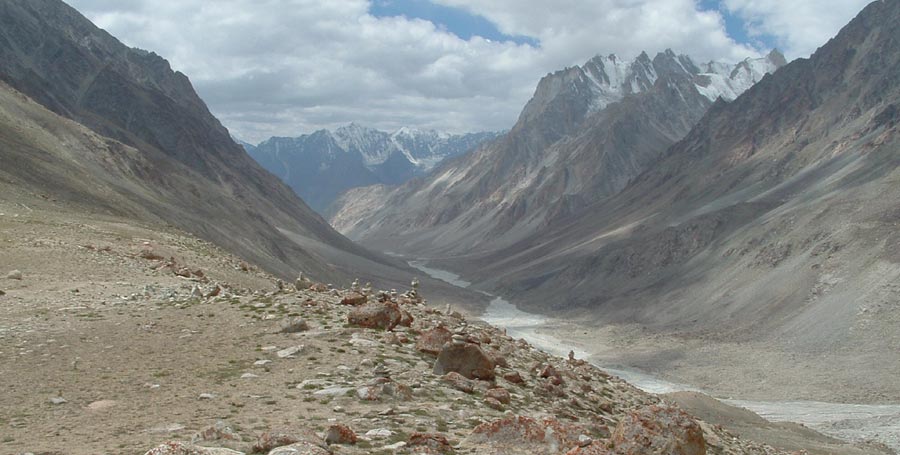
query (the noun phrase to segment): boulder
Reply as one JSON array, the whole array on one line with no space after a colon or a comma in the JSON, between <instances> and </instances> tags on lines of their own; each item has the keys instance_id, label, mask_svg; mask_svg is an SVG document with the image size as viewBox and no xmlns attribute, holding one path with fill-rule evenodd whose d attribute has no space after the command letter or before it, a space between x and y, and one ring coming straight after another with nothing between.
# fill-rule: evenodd
<instances>
[{"instance_id":1,"label":"boulder","mask_svg":"<svg viewBox=\"0 0 900 455\"><path fill-rule=\"evenodd\" d=\"M348 315L348 324L356 326L375 329L391 330L399 324L401 317L400 311L395 304L389 303L369 303L353 308Z\"/></svg>"},{"instance_id":2,"label":"boulder","mask_svg":"<svg viewBox=\"0 0 900 455\"><path fill-rule=\"evenodd\" d=\"M21 271L17 270L11 270L6 276L7 279L17 280L21 280L23 279L23 275Z\"/></svg>"},{"instance_id":3,"label":"boulder","mask_svg":"<svg viewBox=\"0 0 900 455\"><path fill-rule=\"evenodd\" d=\"M310 329L309 325L305 319L298 317L294 317L283 320L281 324L280 333L296 333L306 331Z\"/></svg>"},{"instance_id":4,"label":"boulder","mask_svg":"<svg viewBox=\"0 0 900 455\"><path fill-rule=\"evenodd\" d=\"M470 379L474 379L493 380L495 376L494 369L495 366L493 360L483 352L479 346L472 344L458 344L450 343L445 346L439 354L433 368L433 373L437 375L443 375L450 372L456 372Z\"/></svg>"},{"instance_id":5,"label":"boulder","mask_svg":"<svg viewBox=\"0 0 900 455\"><path fill-rule=\"evenodd\" d=\"M347 426L342 424L334 424L329 427L326 433L325 439L325 443L329 445L335 444L348 445L356 444L358 438L354 431Z\"/></svg>"},{"instance_id":6,"label":"boulder","mask_svg":"<svg viewBox=\"0 0 900 455\"><path fill-rule=\"evenodd\" d=\"M424 449L426 453L431 453L450 454L454 452L447 438L440 434L422 433L417 432L412 434L407 442L407 447L412 447L419 448L419 450Z\"/></svg>"},{"instance_id":7,"label":"boulder","mask_svg":"<svg viewBox=\"0 0 900 455\"><path fill-rule=\"evenodd\" d=\"M340 303L343 305L359 306L367 303L367 296L359 292L352 291L345 293Z\"/></svg>"},{"instance_id":8,"label":"boulder","mask_svg":"<svg viewBox=\"0 0 900 455\"><path fill-rule=\"evenodd\" d=\"M478 425L467 439L466 445L480 446L477 453L496 454L535 454L556 455L578 446L578 436L583 433L580 429L568 424L564 424L554 418L550 417L539 420L530 417L520 416L512 416Z\"/></svg>"},{"instance_id":9,"label":"boulder","mask_svg":"<svg viewBox=\"0 0 900 455\"><path fill-rule=\"evenodd\" d=\"M441 379L455 389L467 393L473 393L475 389L473 381L464 377L460 374L456 372L449 372Z\"/></svg>"},{"instance_id":10,"label":"boulder","mask_svg":"<svg viewBox=\"0 0 900 455\"><path fill-rule=\"evenodd\" d=\"M683 411L672 406L650 405L631 412L622 419L614 431L611 438L616 454L643 455L706 455L706 445L701 427L693 418Z\"/></svg>"},{"instance_id":11,"label":"boulder","mask_svg":"<svg viewBox=\"0 0 900 455\"><path fill-rule=\"evenodd\" d=\"M442 326L438 326L429 330L425 331L420 334L416 344L416 349L421 352L437 356L443 348L444 344L451 342L452 333L446 328Z\"/></svg>"}]
</instances>

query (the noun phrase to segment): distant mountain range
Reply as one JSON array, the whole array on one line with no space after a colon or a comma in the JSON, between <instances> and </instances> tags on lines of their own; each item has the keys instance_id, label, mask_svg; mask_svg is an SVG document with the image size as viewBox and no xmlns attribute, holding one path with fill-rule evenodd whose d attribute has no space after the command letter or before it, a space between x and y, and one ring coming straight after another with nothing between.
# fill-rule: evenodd
<instances>
[{"instance_id":1,"label":"distant mountain range","mask_svg":"<svg viewBox=\"0 0 900 455\"><path fill-rule=\"evenodd\" d=\"M396 185L401 184L416 176L423 175L445 159L463 154L496 137L500 133L484 132L459 135L403 128L391 133L351 124L332 131L323 130L293 138L273 137L255 146L244 142L242 144L249 154L265 168L283 180L315 210L322 214L339 194L351 188L376 184Z\"/></svg>"},{"instance_id":2,"label":"distant mountain range","mask_svg":"<svg viewBox=\"0 0 900 455\"><path fill-rule=\"evenodd\" d=\"M736 64L716 62L697 64L690 57L667 50L651 58L644 52L631 61L612 56L593 58L584 64L544 76L510 132L470 154L442 165L426 178L414 180L366 206L353 202L367 196L368 188L350 192L335 205L331 223L352 238L364 239L374 245L384 240L388 249L396 250L395 242L425 255L462 253L487 245L492 248L513 243L622 190L629 181L661 157L667 148L683 137L717 99L731 100L786 62L776 50L764 58L747 59ZM378 207L366 215L353 212Z\"/></svg>"}]
</instances>

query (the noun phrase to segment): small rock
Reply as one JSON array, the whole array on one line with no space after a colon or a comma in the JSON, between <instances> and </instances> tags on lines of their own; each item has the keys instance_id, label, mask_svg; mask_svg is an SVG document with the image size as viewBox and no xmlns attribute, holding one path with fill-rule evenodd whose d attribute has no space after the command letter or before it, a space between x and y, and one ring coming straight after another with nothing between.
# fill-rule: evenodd
<instances>
[{"instance_id":1,"label":"small rock","mask_svg":"<svg viewBox=\"0 0 900 455\"><path fill-rule=\"evenodd\" d=\"M449 372L441 379L455 389L467 393L473 393L475 388L472 380L466 378L460 374L456 372Z\"/></svg>"},{"instance_id":2,"label":"small rock","mask_svg":"<svg viewBox=\"0 0 900 455\"><path fill-rule=\"evenodd\" d=\"M407 442L408 447L419 447L428 450L424 453L437 453L448 454L453 453L453 449L447 438L439 434L423 433L416 432L412 434Z\"/></svg>"},{"instance_id":3,"label":"small rock","mask_svg":"<svg viewBox=\"0 0 900 455\"><path fill-rule=\"evenodd\" d=\"M340 303L343 305L358 306L362 305L368 302L367 296L359 292L347 292L343 297Z\"/></svg>"},{"instance_id":4,"label":"small rock","mask_svg":"<svg viewBox=\"0 0 900 455\"><path fill-rule=\"evenodd\" d=\"M118 403L113 400L100 400L91 403L87 405L87 409L91 411L98 411L110 408L116 405Z\"/></svg>"},{"instance_id":5,"label":"small rock","mask_svg":"<svg viewBox=\"0 0 900 455\"><path fill-rule=\"evenodd\" d=\"M593 439L589 436L583 434L578 436L578 443L579 447L585 447L589 445L593 442Z\"/></svg>"},{"instance_id":6,"label":"small rock","mask_svg":"<svg viewBox=\"0 0 900 455\"><path fill-rule=\"evenodd\" d=\"M180 442L166 442L146 452L145 455L243 455L243 453L234 450L222 448L209 448L197 446Z\"/></svg>"},{"instance_id":7,"label":"small rock","mask_svg":"<svg viewBox=\"0 0 900 455\"><path fill-rule=\"evenodd\" d=\"M326 444L330 445L334 444L351 445L355 444L358 439L357 435L348 427L342 424L334 424L328 428L325 438Z\"/></svg>"},{"instance_id":8,"label":"small rock","mask_svg":"<svg viewBox=\"0 0 900 455\"><path fill-rule=\"evenodd\" d=\"M266 431L258 437L257 442L253 447L252 451L256 453L267 453L276 447L287 446L302 441L302 438L292 434L284 432L280 432Z\"/></svg>"},{"instance_id":9,"label":"small rock","mask_svg":"<svg viewBox=\"0 0 900 455\"><path fill-rule=\"evenodd\" d=\"M522 384L524 381L518 371L513 371L503 374L503 379L511 383L516 384Z\"/></svg>"},{"instance_id":10,"label":"small rock","mask_svg":"<svg viewBox=\"0 0 900 455\"><path fill-rule=\"evenodd\" d=\"M289 445L277 447L268 452L268 455L331 455L331 452L309 441L300 441Z\"/></svg>"},{"instance_id":11,"label":"small rock","mask_svg":"<svg viewBox=\"0 0 900 455\"><path fill-rule=\"evenodd\" d=\"M304 345L297 345L280 350L275 353L280 358L287 358L302 352L306 349Z\"/></svg>"},{"instance_id":12,"label":"small rock","mask_svg":"<svg viewBox=\"0 0 900 455\"><path fill-rule=\"evenodd\" d=\"M509 392L505 389L501 387L490 389L485 393L485 397L492 398L503 404L509 404L511 401L511 396Z\"/></svg>"},{"instance_id":13,"label":"small rock","mask_svg":"<svg viewBox=\"0 0 900 455\"><path fill-rule=\"evenodd\" d=\"M215 398L215 395L210 393L201 393L198 397L198 399L203 400L210 400Z\"/></svg>"},{"instance_id":14,"label":"small rock","mask_svg":"<svg viewBox=\"0 0 900 455\"><path fill-rule=\"evenodd\" d=\"M242 440L241 436L234 431L226 422L219 420L216 424L199 432L193 436L191 442L194 443L199 442L220 441L224 440L229 441L240 441Z\"/></svg>"},{"instance_id":15,"label":"small rock","mask_svg":"<svg viewBox=\"0 0 900 455\"><path fill-rule=\"evenodd\" d=\"M247 372L247 373L242 374L240 378L243 379L251 379L258 378L259 376L255 374Z\"/></svg>"},{"instance_id":16,"label":"small rock","mask_svg":"<svg viewBox=\"0 0 900 455\"><path fill-rule=\"evenodd\" d=\"M297 333L309 330L310 328L308 323L303 318L297 317L287 319L282 322L280 330L280 333Z\"/></svg>"},{"instance_id":17,"label":"small rock","mask_svg":"<svg viewBox=\"0 0 900 455\"><path fill-rule=\"evenodd\" d=\"M61 405L66 403L68 401L61 397L53 397L49 400L51 404L56 405Z\"/></svg>"},{"instance_id":18,"label":"small rock","mask_svg":"<svg viewBox=\"0 0 900 455\"><path fill-rule=\"evenodd\" d=\"M371 439L383 439L388 438L394 434L393 432L388 429L382 428L370 430L364 434L365 436Z\"/></svg>"},{"instance_id":19,"label":"small rock","mask_svg":"<svg viewBox=\"0 0 900 455\"><path fill-rule=\"evenodd\" d=\"M490 397L486 397L484 400L485 404L489 407L496 410L501 411L505 408L504 407L503 404L498 401L497 399Z\"/></svg>"},{"instance_id":20,"label":"small rock","mask_svg":"<svg viewBox=\"0 0 900 455\"><path fill-rule=\"evenodd\" d=\"M269 364L273 362L272 361L267 359L262 359L264 360L259 360L255 361L253 365L256 366L264 366Z\"/></svg>"},{"instance_id":21,"label":"small rock","mask_svg":"<svg viewBox=\"0 0 900 455\"><path fill-rule=\"evenodd\" d=\"M11 270L6 276L7 279L17 280L21 280L23 279L23 275L21 271L17 270Z\"/></svg>"}]
</instances>

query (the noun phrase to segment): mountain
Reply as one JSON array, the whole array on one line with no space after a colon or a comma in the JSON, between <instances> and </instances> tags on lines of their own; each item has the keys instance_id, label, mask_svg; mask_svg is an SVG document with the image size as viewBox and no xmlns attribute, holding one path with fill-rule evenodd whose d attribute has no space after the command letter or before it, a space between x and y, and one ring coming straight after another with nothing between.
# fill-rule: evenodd
<instances>
[{"instance_id":1,"label":"mountain","mask_svg":"<svg viewBox=\"0 0 900 455\"><path fill-rule=\"evenodd\" d=\"M138 222L175 226L212 242L284 278L295 278L300 271L323 281L347 280L357 264L368 264L367 271L406 282L410 272L401 264L363 249L337 233L290 190L250 158L209 111L185 75L171 70L167 61L153 53L127 47L58 0L4 0L0 2L0 77L7 100L18 102L5 107L16 113L4 117L0 171L8 187L43 194L79 210L119 216ZM52 112L41 112L31 100ZM27 128L27 119L35 119L36 125Z\"/></svg>"},{"instance_id":2,"label":"mountain","mask_svg":"<svg viewBox=\"0 0 900 455\"><path fill-rule=\"evenodd\" d=\"M597 199L574 215L499 248L455 257L438 256L438 264L456 271L482 289L498 293L534 311L576 318L588 327L614 327L624 333L620 361L651 370L668 372L681 381L731 393L769 395L780 389L789 398L851 400L880 403L900 393L897 383L896 340L900 338L900 288L900 238L897 234L900 150L900 0L874 1L808 59L798 59L761 80L732 102L717 101L683 138L666 149L610 197ZM428 183L441 192L441 177L457 186L471 176L447 165ZM653 349L626 351L637 340L663 340ZM411 255L427 248L409 241ZM726 364L739 373L728 376ZM754 366L768 365L763 375ZM602 342L614 345L612 334Z\"/></svg>"},{"instance_id":3,"label":"mountain","mask_svg":"<svg viewBox=\"0 0 900 455\"><path fill-rule=\"evenodd\" d=\"M633 60L598 56L581 65L544 76L510 132L467 155L439 165L431 174L397 188L364 214L352 211L362 205L342 202L356 200L365 189L348 193L331 213L332 224L343 233L370 245L394 251L407 251L426 256L452 255L509 245L581 211L584 207L618 193L632 178L647 168L671 145L684 136L718 98L730 100L785 62L777 50L760 59L748 59L735 65L713 62L696 65L689 57L667 50L651 59L645 52Z\"/></svg>"},{"instance_id":4,"label":"mountain","mask_svg":"<svg viewBox=\"0 0 900 455\"><path fill-rule=\"evenodd\" d=\"M398 185L416 176L422 175L447 158L457 156L475 148L482 143L493 139L499 134L487 132L458 135L402 128L394 133L390 133L351 124L333 131L321 130L294 138L273 137L255 146L244 145L247 152L265 168L279 177L319 213L323 213L339 194L351 188L377 184Z\"/></svg>"}]
</instances>

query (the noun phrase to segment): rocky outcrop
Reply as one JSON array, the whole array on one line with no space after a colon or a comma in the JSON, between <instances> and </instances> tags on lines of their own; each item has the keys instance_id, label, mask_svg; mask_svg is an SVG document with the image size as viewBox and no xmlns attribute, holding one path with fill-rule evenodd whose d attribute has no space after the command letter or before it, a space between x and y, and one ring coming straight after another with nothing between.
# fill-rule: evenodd
<instances>
[{"instance_id":1,"label":"rocky outcrop","mask_svg":"<svg viewBox=\"0 0 900 455\"><path fill-rule=\"evenodd\" d=\"M441 375L453 372L458 373L464 377L470 379L477 379L490 380L494 379L495 375L494 369L495 365L493 361L479 346L469 343L450 343L443 348L439 354L434 364L433 370L434 374Z\"/></svg>"},{"instance_id":2,"label":"rocky outcrop","mask_svg":"<svg viewBox=\"0 0 900 455\"><path fill-rule=\"evenodd\" d=\"M389 302L372 302L362 306L353 308L348 315L348 323L355 326L385 330L391 330L397 326L401 321L402 315L397 305Z\"/></svg>"},{"instance_id":3,"label":"rocky outcrop","mask_svg":"<svg viewBox=\"0 0 900 455\"><path fill-rule=\"evenodd\" d=\"M425 353L437 356L441 351L446 343L450 343L452 334L448 329L442 326L439 326L425 331L421 333L416 343L416 349Z\"/></svg>"},{"instance_id":4,"label":"rocky outcrop","mask_svg":"<svg viewBox=\"0 0 900 455\"><path fill-rule=\"evenodd\" d=\"M706 455L706 445L700 425L692 418L682 410L668 406L653 405L631 412L621 421L613 433L611 440L617 454L640 455Z\"/></svg>"}]
</instances>

